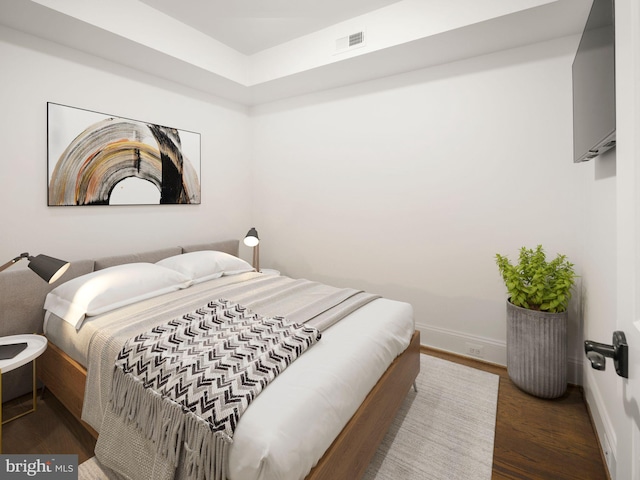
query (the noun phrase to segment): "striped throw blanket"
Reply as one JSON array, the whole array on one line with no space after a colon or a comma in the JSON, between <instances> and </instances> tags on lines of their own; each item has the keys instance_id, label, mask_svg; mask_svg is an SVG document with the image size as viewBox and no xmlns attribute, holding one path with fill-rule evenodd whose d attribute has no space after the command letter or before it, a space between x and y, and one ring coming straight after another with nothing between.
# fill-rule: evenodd
<instances>
[{"instance_id":1,"label":"striped throw blanket","mask_svg":"<svg viewBox=\"0 0 640 480\"><path fill-rule=\"evenodd\" d=\"M118 356L113 378L111 402L115 414L133 421L137 429L155 444L158 454L176 466L183 442L190 446L184 456L189 478L225 479L226 455L239 419L250 403L272 380L305 351L320 339L321 335L314 327L289 323L282 317L265 318L236 303L221 298L128 340Z\"/></svg>"}]
</instances>

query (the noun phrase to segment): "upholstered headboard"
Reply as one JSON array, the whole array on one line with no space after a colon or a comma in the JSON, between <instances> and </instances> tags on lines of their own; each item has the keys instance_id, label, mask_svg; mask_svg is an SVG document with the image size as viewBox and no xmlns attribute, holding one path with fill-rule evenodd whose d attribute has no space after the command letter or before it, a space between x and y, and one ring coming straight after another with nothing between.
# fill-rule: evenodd
<instances>
[{"instance_id":1,"label":"upholstered headboard","mask_svg":"<svg viewBox=\"0 0 640 480\"><path fill-rule=\"evenodd\" d=\"M184 253L203 250L213 250L222 251L237 256L239 247L239 240L228 240L217 242L172 247L144 252L105 257L87 260L72 261L70 267L60 279L52 285L46 283L30 270L5 271L0 273L0 336L29 333L41 333L43 329L44 312L43 308L46 294L58 285L79 276L115 265L137 262L148 262L153 263L168 257ZM7 400L31 390L30 375L18 374L19 379L11 378L3 386L3 399Z\"/></svg>"},{"instance_id":2,"label":"upholstered headboard","mask_svg":"<svg viewBox=\"0 0 640 480\"><path fill-rule=\"evenodd\" d=\"M99 270L113 266L122 264L138 262L144 262L155 263L165 258L184 253L205 250L213 250L220 251L238 256L239 240L224 241L166 248L151 251L99 258L95 260L94 270Z\"/></svg>"}]
</instances>

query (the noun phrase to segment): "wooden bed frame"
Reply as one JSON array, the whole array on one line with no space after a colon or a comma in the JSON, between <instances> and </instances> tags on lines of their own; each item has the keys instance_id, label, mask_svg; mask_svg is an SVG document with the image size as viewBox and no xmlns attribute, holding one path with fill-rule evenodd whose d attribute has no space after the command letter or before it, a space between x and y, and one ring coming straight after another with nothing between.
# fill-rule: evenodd
<instances>
[{"instance_id":1,"label":"wooden bed frame","mask_svg":"<svg viewBox=\"0 0 640 480\"><path fill-rule=\"evenodd\" d=\"M305 480L358 479L363 475L392 422L401 404L416 378L420 368L420 335L416 330L409 346L388 368L342 431L309 474ZM86 369L50 342L48 348L37 360L38 377L44 384L96 439L98 433L81 419L82 407L86 377Z\"/></svg>"}]
</instances>

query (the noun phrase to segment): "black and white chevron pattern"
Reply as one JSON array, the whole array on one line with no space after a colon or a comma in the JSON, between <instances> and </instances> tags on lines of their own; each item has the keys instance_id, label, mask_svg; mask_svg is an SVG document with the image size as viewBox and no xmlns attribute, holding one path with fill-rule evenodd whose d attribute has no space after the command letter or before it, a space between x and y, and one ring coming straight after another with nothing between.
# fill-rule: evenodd
<instances>
[{"instance_id":1,"label":"black and white chevron pattern","mask_svg":"<svg viewBox=\"0 0 640 480\"><path fill-rule=\"evenodd\" d=\"M208 423L213 431L230 441L240 417L255 397L280 373L300 355L319 340L322 335L315 328L289 323L282 317L263 318L241 305L220 299L128 340L117 358L116 365L124 374L133 376L147 389L152 389L166 399L181 405L183 411L191 412Z\"/></svg>"}]
</instances>

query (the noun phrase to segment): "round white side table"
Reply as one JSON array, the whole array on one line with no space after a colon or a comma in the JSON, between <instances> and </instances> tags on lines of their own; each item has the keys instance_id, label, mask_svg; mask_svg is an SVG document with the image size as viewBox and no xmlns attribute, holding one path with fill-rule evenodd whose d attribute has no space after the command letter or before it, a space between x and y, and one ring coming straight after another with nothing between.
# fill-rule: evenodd
<instances>
[{"instance_id":1,"label":"round white side table","mask_svg":"<svg viewBox=\"0 0 640 480\"><path fill-rule=\"evenodd\" d=\"M22 335L16 335L0 337L0 345L23 343L27 343L27 347L15 356L9 359L0 360L0 454L2 451L2 425L28 414L36 411L37 404L36 375L36 364L35 359L41 355L46 350L47 344L47 340L44 336L32 334L24 334ZM33 397L33 401L31 409L6 420L2 420L2 407L1 403L2 393L2 374L6 373L22 366L32 361Z\"/></svg>"}]
</instances>

